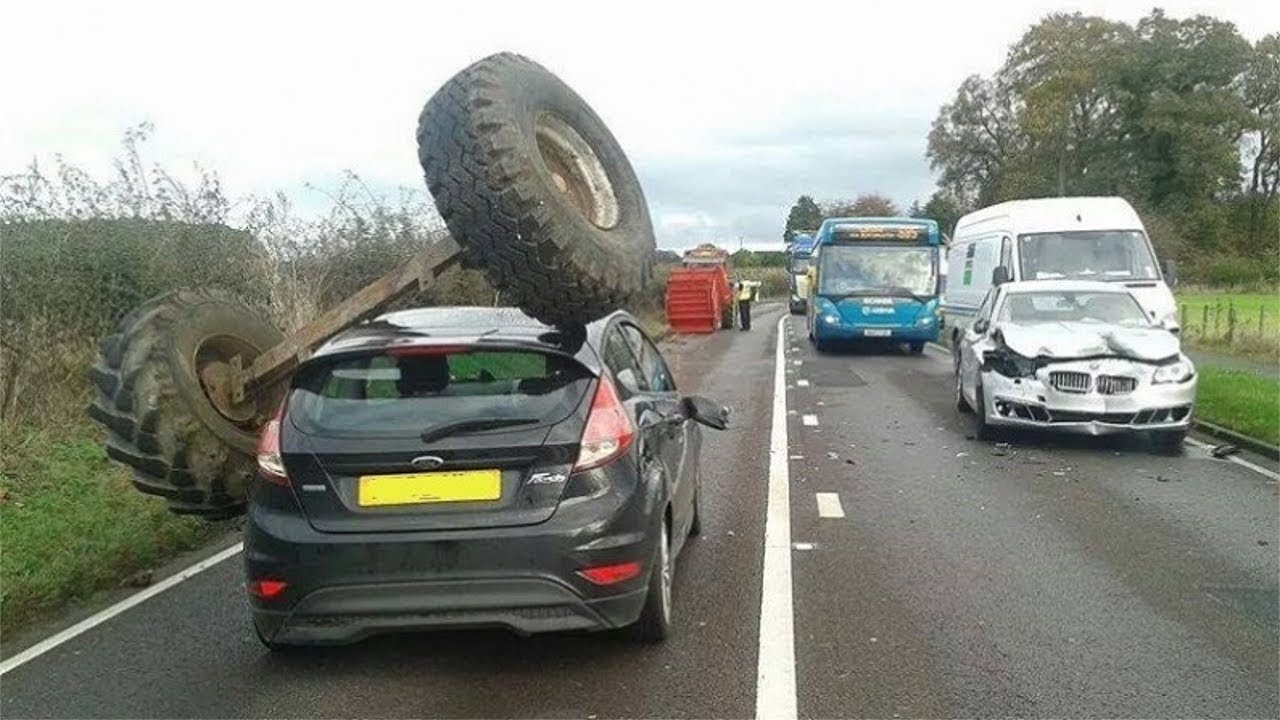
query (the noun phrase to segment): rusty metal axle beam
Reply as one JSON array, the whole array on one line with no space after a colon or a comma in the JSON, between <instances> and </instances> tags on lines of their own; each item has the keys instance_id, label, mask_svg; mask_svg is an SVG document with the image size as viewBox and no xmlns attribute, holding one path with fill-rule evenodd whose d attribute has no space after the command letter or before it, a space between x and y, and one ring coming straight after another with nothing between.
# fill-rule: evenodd
<instances>
[{"instance_id":1,"label":"rusty metal axle beam","mask_svg":"<svg viewBox=\"0 0 1280 720\"><path fill-rule=\"evenodd\" d=\"M425 288L458 263L462 249L453 238L446 236L412 259L349 297L259 356L246 368L242 367L238 355L232 362L234 374L231 385L232 402L240 403L260 390L271 387L286 377L322 343L362 319L379 311L408 292Z\"/></svg>"}]
</instances>

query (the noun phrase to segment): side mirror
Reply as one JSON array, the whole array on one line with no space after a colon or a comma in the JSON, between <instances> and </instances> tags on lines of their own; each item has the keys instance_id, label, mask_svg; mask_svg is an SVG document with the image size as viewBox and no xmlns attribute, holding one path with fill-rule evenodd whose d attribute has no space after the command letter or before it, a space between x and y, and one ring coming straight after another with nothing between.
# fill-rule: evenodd
<instances>
[{"instance_id":1,"label":"side mirror","mask_svg":"<svg viewBox=\"0 0 1280 720\"><path fill-rule=\"evenodd\" d=\"M978 319L972 324L972 331L980 335L984 334L989 330L990 324L988 320L984 319Z\"/></svg>"},{"instance_id":2,"label":"side mirror","mask_svg":"<svg viewBox=\"0 0 1280 720\"><path fill-rule=\"evenodd\" d=\"M1177 287L1177 274L1176 261L1172 259L1165 259L1161 264L1162 273L1166 283L1170 287Z\"/></svg>"},{"instance_id":3,"label":"side mirror","mask_svg":"<svg viewBox=\"0 0 1280 720\"><path fill-rule=\"evenodd\" d=\"M683 403L686 415L697 422L717 430L723 430L728 426L729 414L729 409L725 406L708 398L701 396L691 396L684 398Z\"/></svg>"},{"instance_id":4,"label":"side mirror","mask_svg":"<svg viewBox=\"0 0 1280 720\"><path fill-rule=\"evenodd\" d=\"M1010 281L1011 280L1009 270L1006 266L998 266L992 270L992 285L995 286L1001 285Z\"/></svg>"}]
</instances>

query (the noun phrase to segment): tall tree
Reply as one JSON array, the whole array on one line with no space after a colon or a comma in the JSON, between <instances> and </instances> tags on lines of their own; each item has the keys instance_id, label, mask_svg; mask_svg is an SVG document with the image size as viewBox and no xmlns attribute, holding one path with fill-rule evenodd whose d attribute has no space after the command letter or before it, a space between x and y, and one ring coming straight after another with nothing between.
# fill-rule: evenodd
<instances>
[{"instance_id":1,"label":"tall tree","mask_svg":"<svg viewBox=\"0 0 1280 720\"><path fill-rule=\"evenodd\" d=\"M956 223L967 211L956 198L945 191L939 190L933 193L923 208L923 216L935 220L938 224L943 234L949 237L953 234Z\"/></svg>"},{"instance_id":2,"label":"tall tree","mask_svg":"<svg viewBox=\"0 0 1280 720\"><path fill-rule=\"evenodd\" d=\"M952 101L942 107L928 136L927 155L932 169L940 172L939 185L955 196L977 205L989 204L998 196L1003 177L1011 160L1019 154L1023 141L1016 119L1014 94L1006 84L975 75L964 79Z\"/></svg>"},{"instance_id":3,"label":"tall tree","mask_svg":"<svg viewBox=\"0 0 1280 720\"><path fill-rule=\"evenodd\" d=\"M790 210L785 226L783 236L784 242L790 242L793 235L799 232L816 230L823 220L822 211L817 202L809 195L801 195Z\"/></svg>"},{"instance_id":4,"label":"tall tree","mask_svg":"<svg viewBox=\"0 0 1280 720\"><path fill-rule=\"evenodd\" d=\"M1108 193L1116 191L1124 164L1117 161L1119 110L1114 98L1120 69L1135 32L1126 24L1077 14L1051 14L1027 31L1011 50L999 80L1018 96L1018 126L1026 141L1010 183L1026 194L1057 195Z\"/></svg>"},{"instance_id":5,"label":"tall tree","mask_svg":"<svg viewBox=\"0 0 1280 720\"><path fill-rule=\"evenodd\" d=\"M825 217L888 217L897 216L901 214L895 203L888 197L875 193L865 193L860 195L852 201L836 201L824 204L822 208Z\"/></svg>"}]
</instances>

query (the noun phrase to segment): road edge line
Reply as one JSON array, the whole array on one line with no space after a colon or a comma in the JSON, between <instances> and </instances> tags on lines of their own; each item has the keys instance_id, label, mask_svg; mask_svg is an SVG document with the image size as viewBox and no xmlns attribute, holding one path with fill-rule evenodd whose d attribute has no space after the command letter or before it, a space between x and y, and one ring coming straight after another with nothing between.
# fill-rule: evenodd
<instances>
[{"instance_id":1,"label":"road edge line","mask_svg":"<svg viewBox=\"0 0 1280 720\"><path fill-rule=\"evenodd\" d=\"M1239 457L1232 455L1228 455L1225 459L1235 464L1239 465L1280 483L1280 474ZM1186 437L1183 442L1197 448L1212 449L1215 445L1190 437Z\"/></svg>"},{"instance_id":2,"label":"road edge line","mask_svg":"<svg viewBox=\"0 0 1280 720\"><path fill-rule=\"evenodd\" d=\"M0 663L1 676L141 603L225 560L238 554L243 550L243 542L239 542L160 581L77 623L31 646Z\"/></svg>"},{"instance_id":3,"label":"road edge line","mask_svg":"<svg viewBox=\"0 0 1280 720\"><path fill-rule=\"evenodd\" d=\"M770 448L770 456L762 576L757 665L756 718L775 720L791 720L797 717L793 600L792 593L790 512L787 426L785 328L789 315L783 315L778 321Z\"/></svg>"}]
</instances>

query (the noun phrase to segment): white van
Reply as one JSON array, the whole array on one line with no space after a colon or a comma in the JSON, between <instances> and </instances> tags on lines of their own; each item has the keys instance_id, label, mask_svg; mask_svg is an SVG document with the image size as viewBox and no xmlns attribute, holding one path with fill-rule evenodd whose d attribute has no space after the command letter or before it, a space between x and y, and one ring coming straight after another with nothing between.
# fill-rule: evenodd
<instances>
[{"instance_id":1,"label":"white van","mask_svg":"<svg viewBox=\"0 0 1280 720\"><path fill-rule=\"evenodd\" d=\"M1139 216L1128 202L1119 197L1065 197L1008 201L964 215L957 224L948 252L946 282L942 306L947 334L952 342L970 325L999 268L1001 277L1008 280L1065 279L1124 283L1153 320L1174 332L1178 330L1177 308L1166 277L1173 283L1171 266L1161 268Z\"/></svg>"}]
</instances>

